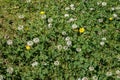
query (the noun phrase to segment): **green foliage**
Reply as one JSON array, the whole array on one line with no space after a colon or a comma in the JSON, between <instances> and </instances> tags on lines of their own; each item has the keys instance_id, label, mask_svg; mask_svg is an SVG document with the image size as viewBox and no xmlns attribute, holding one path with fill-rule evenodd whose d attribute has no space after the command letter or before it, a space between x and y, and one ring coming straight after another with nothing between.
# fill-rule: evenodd
<instances>
[{"instance_id":1,"label":"green foliage","mask_svg":"<svg viewBox=\"0 0 120 80\"><path fill-rule=\"evenodd\" d=\"M78 78L84 79L86 76L90 80L120 80L120 72L115 72L118 70L120 71L120 25L119 21L120 17L120 6L119 8L120 1L108 0L101 0L103 1L95 0L72 0L74 1L66 0L31 0L30 2L26 2L30 0L0 0L1 6L0 4L0 80L44 80L78 80ZM73 28L73 24L77 25L77 28ZM80 31L81 28L85 29L85 31ZM34 41L35 37L39 39L39 41L35 40ZM98 79L92 77L96 75ZM28 42L32 40L33 44ZM11 68L8 67L13 67L13 71ZM90 69L92 66L94 69Z\"/></svg>"}]
</instances>

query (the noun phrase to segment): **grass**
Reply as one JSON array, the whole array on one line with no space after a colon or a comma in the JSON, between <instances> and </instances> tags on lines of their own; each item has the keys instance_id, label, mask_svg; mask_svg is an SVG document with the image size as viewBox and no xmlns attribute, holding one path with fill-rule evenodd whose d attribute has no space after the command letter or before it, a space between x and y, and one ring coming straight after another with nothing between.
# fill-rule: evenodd
<instances>
[{"instance_id":1,"label":"grass","mask_svg":"<svg viewBox=\"0 0 120 80\"><path fill-rule=\"evenodd\" d=\"M120 18L120 2L119 0L113 1L115 0L90 0L92 1L86 0L76 0L72 1L68 0L32 0L28 2L25 0L0 0L1 5L0 6L0 80L57 80L80 80L78 79L87 80L120 80L120 22L119 24ZM64 9L70 8L68 11ZM66 18L65 16L66 13ZM22 17L24 18L19 18Z\"/></svg>"}]
</instances>

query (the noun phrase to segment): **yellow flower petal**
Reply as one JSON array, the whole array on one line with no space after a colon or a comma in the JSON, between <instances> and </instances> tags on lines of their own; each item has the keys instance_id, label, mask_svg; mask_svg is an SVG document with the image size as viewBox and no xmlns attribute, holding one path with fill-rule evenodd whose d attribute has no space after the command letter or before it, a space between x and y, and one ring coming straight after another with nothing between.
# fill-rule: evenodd
<instances>
[{"instance_id":1,"label":"yellow flower petal","mask_svg":"<svg viewBox=\"0 0 120 80\"><path fill-rule=\"evenodd\" d=\"M27 50L30 50L30 46L27 45L25 46Z\"/></svg>"},{"instance_id":2,"label":"yellow flower petal","mask_svg":"<svg viewBox=\"0 0 120 80\"><path fill-rule=\"evenodd\" d=\"M42 15L46 13L43 11L40 12L41 16Z\"/></svg>"},{"instance_id":3,"label":"yellow flower petal","mask_svg":"<svg viewBox=\"0 0 120 80\"><path fill-rule=\"evenodd\" d=\"M109 20L112 21L113 19L114 18L110 17Z\"/></svg>"},{"instance_id":4,"label":"yellow flower petal","mask_svg":"<svg viewBox=\"0 0 120 80\"><path fill-rule=\"evenodd\" d=\"M79 31L81 33L82 33L86 30L84 28L80 28Z\"/></svg>"}]
</instances>

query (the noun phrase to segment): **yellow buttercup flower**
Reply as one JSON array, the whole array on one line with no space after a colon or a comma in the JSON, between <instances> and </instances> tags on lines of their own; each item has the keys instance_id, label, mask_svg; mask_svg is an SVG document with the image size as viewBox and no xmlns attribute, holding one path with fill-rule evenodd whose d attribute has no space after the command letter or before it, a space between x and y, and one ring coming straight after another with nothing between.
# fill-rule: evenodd
<instances>
[{"instance_id":1,"label":"yellow buttercup flower","mask_svg":"<svg viewBox=\"0 0 120 80\"><path fill-rule=\"evenodd\" d=\"M86 30L84 28L80 28L79 31L81 33L82 33Z\"/></svg>"},{"instance_id":2,"label":"yellow buttercup flower","mask_svg":"<svg viewBox=\"0 0 120 80\"><path fill-rule=\"evenodd\" d=\"M112 21L113 19L114 18L110 17L109 20Z\"/></svg>"},{"instance_id":3,"label":"yellow buttercup flower","mask_svg":"<svg viewBox=\"0 0 120 80\"><path fill-rule=\"evenodd\" d=\"M27 50L30 50L30 46L27 45L25 46Z\"/></svg>"},{"instance_id":4,"label":"yellow buttercup flower","mask_svg":"<svg viewBox=\"0 0 120 80\"><path fill-rule=\"evenodd\" d=\"M41 11L40 14L43 15L46 13L43 11Z\"/></svg>"}]
</instances>

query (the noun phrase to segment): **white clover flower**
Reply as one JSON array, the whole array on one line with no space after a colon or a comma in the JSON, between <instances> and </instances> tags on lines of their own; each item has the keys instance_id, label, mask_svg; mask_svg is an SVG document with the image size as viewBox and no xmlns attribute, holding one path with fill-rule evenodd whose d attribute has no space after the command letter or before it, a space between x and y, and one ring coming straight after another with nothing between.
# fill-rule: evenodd
<instances>
[{"instance_id":1,"label":"white clover flower","mask_svg":"<svg viewBox=\"0 0 120 80\"><path fill-rule=\"evenodd\" d=\"M58 45L57 48L59 50L63 49L62 48L62 45Z\"/></svg>"},{"instance_id":2,"label":"white clover flower","mask_svg":"<svg viewBox=\"0 0 120 80\"><path fill-rule=\"evenodd\" d=\"M101 3L101 1L97 2L97 5L100 5Z\"/></svg>"},{"instance_id":3,"label":"white clover flower","mask_svg":"<svg viewBox=\"0 0 120 80\"><path fill-rule=\"evenodd\" d=\"M10 74L12 74L14 70L12 69L14 68L11 67L7 68L7 72Z\"/></svg>"},{"instance_id":4,"label":"white clover flower","mask_svg":"<svg viewBox=\"0 0 120 80\"><path fill-rule=\"evenodd\" d=\"M68 46L63 46L63 49L66 50L68 49Z\"/></svg>"},{"instance_id":5,"label":"white clover flower","mask_svg":"<svg viewBox=\"0 0 120 80\"><path fill-rule=\"evenodd\" d=\"M78 19L71 18L66 22L72 22Z\"/></svg>"},{"instance_id":6,"label":"white clover flower","mask_svg":"<svg viewBox=\"0 0 120 80\"><path fill-rule=\"evenodd\" d=\"M34 61L36 62L34 62L31 64L33 68L34 67L38 65L38 62Z\"/></svg>"},{"instance_id":7,"label":"white clover flower","mask_svg":"<svg viewBox=\"0 0 120 80\"><path fill-rule=\"evenodd\" d=\"M112 72L110 71L106 73L106 76L112 76Z\"/></svg>"},{"instance_id":8,"label":"white clover flower","mask_svg":"<svg viewBox=\"0 0 120 80\"><path fill-rule=\"evenodd\" d=\"M76 48L77 53L78 52L81 52L81 48Z\"/></svg>"},{"instance_id":9,"label":"white clover flower","mask_svg":"<svg viewBox=\"0 0 120 80\"><path fill-rule=\"evenodd\" d=\"M65 39L66 41L70 41L70 37L68 35Z\"/></svg>"},{"instance_id":10,"label":"white clover flower","mask_svg":"<svg viewBox=\"0 0 120 80\"><path fill-rule=\"evenodd\" d=\"M43 19L46 19L46 15L41 15L42 20Z\"/></svg>"},{"instance_id":11,"label":"white clover flower","mask_svg":"<svg viewBox=\"0 0 120 80\"><path fill-rule=\"evenodd\" d=\"M82 80L88 80L88 78L87 77L83 77Z\"/></svg>"},{"instance_id":12,"label":"white clover flower","mask_svg":"<svg viewBox=\"0 0 120 80\"><path fill-rule=\"evenodd\" d=\"M117 14L113 14L113 18L114 16L115 18L119 16Z\"/></svg>"},{"instance_id":13,"label":"white clover flower","mask_svg":"<svg viewBox=\"0 0 120 80\"><path fill-rule=\"evenodd\" d=\"M13 43L13 41L11 40L7 40L7 44L9 45L12 45Z\"/></svg>"},{"instance_id":14,"label":"white clover flower","mask_svg":"<svg viewBox=\"0 0 120 80\"><path fill-rule=\"evenodd\" d=\"M23 30L24 26L23 25L19 25L18 28L18 30Z\"/></svg>"},{"instance_id":15,"label":"white clover flower","mask_svg":"<svg viewBox=\"0 0 120 80\"><path fill-rule=\"evenodd\" d=\"M54 19L50 18L48 20L49 23L53 22L53 20Z\"/></svg>"},{"instance_id":16,"label":"white clover flower","mask_svg":"<svg viewBox=\"0 0 120 80\"><path fill-rule=\"evenodd\" d=\"M48 26L48 28L51 28L52 27L52 23L49 23Z\"/></svg>"},{"instance_id":17,"label":"white clover flower","mask_svg":"<svg viewBox=\"0 0 120 80\"><path fill-rule=\"evenodd\" d=\"M33 42L35 43L39 43L39 38L35 37L37 38L33 38Z\"/></svg>"},{"instance_id":18,"label":"white clover flower","mask_svg":"<svg viewBox=\"0 0 120 80\"><path fill-rule=\"evenodd\" d=\"M5 34L4 37L5 39L9 39L10 38L9 35Z\"/></svg>"},{"instance_id":19,"label":"white clover flower","mask_svg":"<svg viewBox=\"0 0 120 80\"><path fill-rule=\"evenodd\" d=\"M78 80L81 80L81 78L78 78Z\"/></svg>"},{"instance_id":20,"label":"white clover flower","mask_svg":"<svg viewBox=\"0 0 120 80\"><path fill-rule=\"evenodd\" d=\"M98 80L98 77L96 75L91 78L94 80Z\"/></svg>"},{"instance_id":21,"label":"white clover flower","mask_svg":"<svg viewBox=\"0 0 120 80\"><path fill-rule=\"evenodd\" d=\"M71 41L67 41L67 46L71 46L72 44L72 42Z\"/></svg>"},{"instance_id":22,"label":"white clover flower","mask_svg":"<svg viewBox=\"0 0 120 80\"><path fill-rule=\"evenodd\" d=\"M75 24L73 24L72 27L72 29L76 29L78 26Z\"/></svg>"},{"instance_id":23,"label":"white clover flower","mask_svg":"<svg viewBox=\"0 0 120 80\"><path fill-rule=\"evenodd\" d=\"M97 22L101 22L99 23L103 22L103 19L102 18L97 20L99 21Z\"/></svg>"},{"instance_id":24,"label":"white clover flower","mask_svg":"<svg viewBox=\"0 0 120 80\"><path fill-rule=\"evenodd\" d=\"M120 10L120 7L119 6L114 8L117 10Z\"/></svg>"},{"instance_id":25,"label":"white clover flower","mask_svg":"<svg viewBox=\"0 0 120 80\"><path fill-rule=\"evenodd\" d=\"M91 12L92 10L93 12L94 8L89 8Z\"/></svg>"},{"instance_id":26,"label":"white clover flower","mask_svg":"<svg viewBox=\"0 0 120 80\"><path fill-rule=\"evenodd\" d=\"M66 35L67 33L64 31L62 31L62 35Z\"/></svg>"},{"instance_id":27,"label":"white clover flower","mask_svg":"<svg viewBox=\"0 0 120 80\"><path fill-rule=\"evenodd\" d=\"M3 78L3 75L0 75L0 80L3 80L4 76Z\"/></svg>"},{"instance_id":28,"label":"white clover flower","mask_svg":"<svg viewBox=\"0 0 120 80\"><path fill-rule=\"evenodd\" d=\"M22 19L26 16L22 15L19 15L18 18L20 19Z\"/></svg>"},{"instance_id":29,"label":"white clover flower","mask_svg":"<svg viewBox=\"0 0 120 80\"><path fill-rule=\"evenodd\" d=\"M116 70L116 74L120 74L120 70Z\"/></svg>"},{"instance_id":30,"label":"white clover flower","mask_svg":"<svg viewBox=\"0 0 120 80\"><path fill-rule=\"evenodd\" d=\"M102 46L106 43L102 41L100 43L101 47Z\"/></svg>"},{"instance_id":31,"label":"white clover flower","mask_svg":"<svg viewBox=\"0 0 120 80\"><path fill-rule=\"evenodd\" d=\"M94 67L90 66L89 69L89 71L94 71Z\"/></svg>"},{"instance_id":32,"label":"white clover flower","mask_svg":"<svg viewBox=\"0 0 120 80\"><path fill-rule=\"evenodd\" d=\"M65 14L64 17L69 17L69 14Z\"/></svg>"},{"instance_id":33,"label":"white clover flower","mask_svg":"<svg viewBox=\"0 0 120 80\"><path fill-rule=\"evenodd\" d=\"M33 45L33 41L28 41L27 44L28 46L32 46Z\"/></svg>"},{"instance_id":34,"label":"white clover flower","mask_svg":"<svg viewBox=\"0 0 120 80\"><path fill-rule=\"evenodd\" d=\"M102 41L105 41L106 39L106 37L104 37L103 36Z\"/></svg>"},{"instance_id":35,"label":"white clover flower","mask_svg":"<svg viewBox=\"0 0 120 80\"><path fill-rule=\"evenodd\" d=\"M75 10L75 7L71 7L71 10Z\"/></svg>"},{"instance_id":36,"label":"white clover flower","mask_svg":"<svg viewBox=\"0 0 120 80\"><path fill-rule=\"evenodd\" d=\"M54 65L57 66L60 64L59 61L54 61Z\"/></svg>"},{"instance_id":37,"label":"white clover flower","mask_svg":"<svg viewBox=\"0 0 120 80\"><path fill-rule=\"evenodd\" d=\"M65 10L69 10L70 8L71 7L66 7Z\"/></svg>"},{"instance_id":38,"label":"white clover flower","mask_svg":"<svg viewBox=\"0 0 120 80\"><path fill-rule=\"evenodd\" d=\"M102 6L106 6L108 4L106 2L102 2Z\"/></svg>"},{"instance_id":39,"label":"white clover flower","mask_svg":"<svg viewBox=\"0 0 120 80\"><path fill-rule=\"evenodd\" d=\"M30 0L26 0L27 3L30 3L32 1Z\"/></svg>"},{"instance_id":40,"label":"white clover flower","mask_svg":"<svg viewBox=\"0 0 120 80\"><path fill-rule=\"evenodd\" d=\"M74 4L71 4L70 7L74 7Z\"/></svg>"},{"instance_id":41,"label":"white clover flower","mask_svg":"<svg viewBox=\"0 0 120 80\"><path fill-rule=\"evenodd\" d=\"M114 11L115 9L116 8L112 7L111 10Z\"/></svg>"},{"instance_id":42,"label":"white clover flower","mask_svg":"<svg viewBox=\"0 0 120 80\"><path fill-rule=\"evenodd\" d=\"M117 78L120 78L120 74L119 75L118 73Z\"/></svg>"},{"instance_id":43,"label":"white clover flower","mask_svg":"<svg viewBox=\"0 0 120 80\"><path fill-rule=\"evenodd\" d=\"M68 22L72 22L75 21L74 18L70 18L68 21Z\"/></svg>"}]
</instances>

